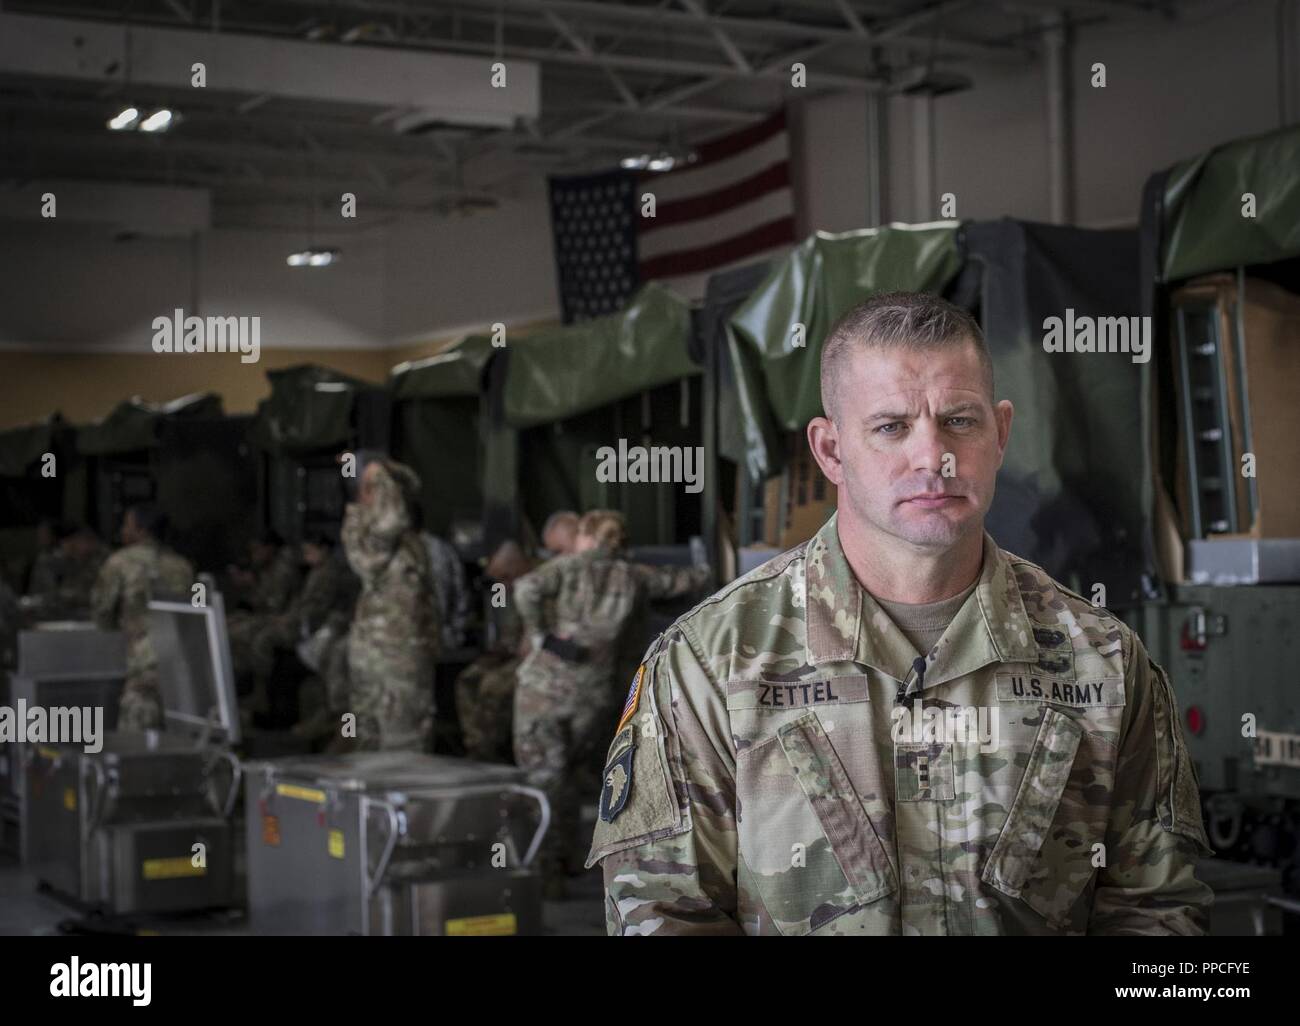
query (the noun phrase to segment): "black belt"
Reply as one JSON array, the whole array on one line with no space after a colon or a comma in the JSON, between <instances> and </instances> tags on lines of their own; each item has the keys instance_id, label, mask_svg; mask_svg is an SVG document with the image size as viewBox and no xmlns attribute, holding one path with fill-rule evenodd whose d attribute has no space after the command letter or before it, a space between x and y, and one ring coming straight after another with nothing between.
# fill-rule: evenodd
<instances>
[{"instance_id":1,"label":"black belt","mask_svg":"<svg viewBox=\"0 0 1300 1026\"><path fill-rule=\"evenodd\" d=\"M590 650L570 640L547 634L542 644L543 649L566 661L576 663L584 663L590 660L591 654Z\"/></svg>"}]
</instances>

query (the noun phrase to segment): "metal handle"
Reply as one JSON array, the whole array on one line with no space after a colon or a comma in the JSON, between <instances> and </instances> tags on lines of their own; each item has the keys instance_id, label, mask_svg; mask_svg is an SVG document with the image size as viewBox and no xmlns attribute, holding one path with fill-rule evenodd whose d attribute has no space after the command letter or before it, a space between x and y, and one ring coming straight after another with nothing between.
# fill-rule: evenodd
<instances>
[{"instance_id":1,"label":"metal handle","mask_svg":"<svg viewBox=\"0 0 1300 1026\"><path fill-rule=\"evenodd\" d=\"M237 801L242 781L242 765L239 759L231 752L223 750L218 753L218 759L226 761L231 765L232 778L230 788L225 801L222 812L223 818L229 819Z\"/></svg>"},{"instance_id":2,"label":"metal handle","mask_svg":"<svg viewBox=\"0 0 1300 1026\"><path fill-rule=\"evenodd\" d=\"M367 805L383 809L387 816L389 827L388 836L373 874L366 872L366 894L368 899L374 894L387 869L396 845L401 829L397 811L392 804L384 801L370 799Z\"/></svg>"},{"instance_id":3,"label":"metal handle","mask_svg":"<svg viewBox=\"0 0 1300 1026\"><path fill-rule=\"evenodd\" d=\"M108 786L106 773L100 760L89 760L89 764L95 775L95 791L93 809L87 816L87 834L93 834L98 830L106 802L105 795Z\"/></svg>"},{"instance_id":4,"label":"metal handle","mask_svg":"<svg viewBox=\"0 0 1300 1026\"><path fill-rule=\"evenodd\" d=\"M531 864L542 842L549 827L552 816L549 801L545 793L535 788L524 785L509 784L506 790L532 798L538 803L540 812L540 820L537 828L522 860L522 867L526 868Z\"/></svg>"}]
</instances>

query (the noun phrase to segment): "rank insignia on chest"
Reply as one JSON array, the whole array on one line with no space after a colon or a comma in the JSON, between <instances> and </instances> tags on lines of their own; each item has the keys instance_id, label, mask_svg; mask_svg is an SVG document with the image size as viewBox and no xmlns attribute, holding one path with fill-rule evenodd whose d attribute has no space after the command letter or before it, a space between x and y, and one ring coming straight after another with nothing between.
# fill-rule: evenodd
<instances>
[{"instance_id":1,"label":"rank insignia on chest","mask_svg":"<svg viewBox=\"0 0 1300 1026\"><path fill-rule=\"evenodd\" d=\"M639 700L646 669L644 662L637 670L632 683L616 729L616 735L626 725L634 714L639 704Z\"/></svg>"},{"instance_id":2,"label":"rank insignia on chest","mask_svg":"<svg viewBox=\"0 0 1300 1026\"><path fill-rule=\"evenodd\" d=\"M635 745L632 731L628 730L625 736L617 736L611 748L611 755L605 767L599 807L599 818L605 822L612 822L625 807L631 792Z\"/></svg>"}]
</instances>

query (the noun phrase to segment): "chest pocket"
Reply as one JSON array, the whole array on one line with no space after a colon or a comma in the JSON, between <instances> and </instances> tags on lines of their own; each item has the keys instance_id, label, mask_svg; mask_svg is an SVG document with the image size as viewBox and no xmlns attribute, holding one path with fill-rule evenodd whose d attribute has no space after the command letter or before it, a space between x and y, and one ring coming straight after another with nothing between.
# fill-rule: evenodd
<instances>
[{"instance_id":1,"label":"chest pocket","mask_svg":"<svg viewBox=\"0 0 1300 1026\"><path fill-rule=\"evenodd\" d=\"M846 737L866 729L865 679L840 679L850 694L856 681L862 689L859 703L838 701L781 711L745 712L755 706L752 688L758 688L758 702L764 701L760 684L732 691L733 725L743 720L750 736L737 753L738 841L743 865L741 887L752 886L779 932L789 935L812 933L843 914L896 892L897 877L879 833L856 790L830 735Z\"/></svg>"},{"instance_id":2,"label":"chest pocket","mask_svg":"<svg viewBox=\"0 0 1300 1026\"><path fill-rule=\"evenodd\" d=\"M1021 900L1055 927L1086 926L1086 922L1071 924L1078 900L1095 876L1094 861L1104 854L1105 834L1114 780L1117 751L1109 741L1086 730L1077 719L1046 705L1021 781L1003 827L982 871L982 880L1004 893Z\"/></svg>"}]
</instances>

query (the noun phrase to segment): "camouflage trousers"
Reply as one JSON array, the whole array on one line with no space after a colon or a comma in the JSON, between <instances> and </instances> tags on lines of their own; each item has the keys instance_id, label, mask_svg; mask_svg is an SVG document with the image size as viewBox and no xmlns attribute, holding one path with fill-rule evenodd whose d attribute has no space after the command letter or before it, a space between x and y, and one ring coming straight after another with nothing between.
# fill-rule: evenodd
<instances>
[{"instance_id":1,"label":"camouflage trousers","mask_svg":"<svg viewBox=\"0 0 1300 1026\"><path fill-rule=\"evenodd\" d=\"M412 645L410 651L397 654L360 642L354 637L349 640L348 656L349 700L345 711L356 715L355 750L385 750L426 751L432 726L432 658L418 646Z\"/></svg>"},{"instance_id":2,"label":"camouflage trousers","mask_svg":"<svg viewBox=\"0 0 1300 1026\"><path fill-rule=\"evenodd\" d=\"M117 724L119 729L141 731L149 729L161 729L164 725L157 659L148 634L128 634L125 683L120 699Z\"/></svg>"},{"instance_id":3,"label":"camouflage trousers","mask_svg":"<svg viewBox=\"0 0 1300 1026\"><path fill-rule=\"evenodd\" d=\"M480 657L458 675L455 685L455 695L457 714L461 727L467 758L491 762L509 762L512 757L512 734L514 701L520 662L518 658L498 653L487 653Z\"/></svg>"},{"instance_id":4,"label":"camouflage trousers","mask_svg":"<svg viewBox=\"0 0 1300 1026\"><path fill-rule=\"evenodd\" d=\"M615 704L611 699L608 667L568 663L548 651L533 651L520 663L514 707L514 748L516 764L526 771L527 782L545 793L551 805L552 822L536 858L540 869L547 875L558 874L576 842L582 801L596 794L595 787L584 789L584 782L598 778L600 760L614 724Z\"/></svg>"},{"instance_id":5,"label":"camouflage trousers","mask_svg":"<svg viewBox=\"0 0 1300 1026\"><path fill-rule=\"evenodd\" d=\"M161 729L163 725L163 716L158 674L156 668L139 670L129 670L120 700L117 724L117 729L141 731L149 729Z\"/></svg>"}]
</instances>

